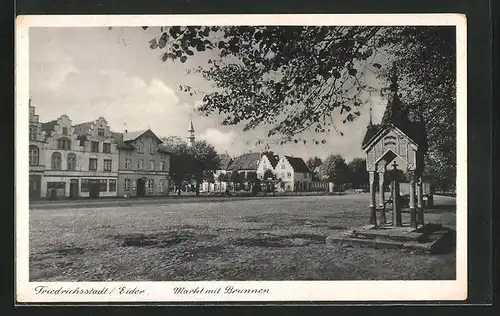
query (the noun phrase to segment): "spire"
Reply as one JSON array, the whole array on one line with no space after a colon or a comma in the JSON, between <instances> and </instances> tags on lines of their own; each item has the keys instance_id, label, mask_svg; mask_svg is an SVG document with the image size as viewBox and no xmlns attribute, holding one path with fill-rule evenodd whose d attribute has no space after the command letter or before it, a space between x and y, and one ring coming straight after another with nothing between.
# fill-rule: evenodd
<instances>
[{"instance_id":1,"label":"spire","mask_svg":"<svg viewBox=\"0 0 500 316\"><path fill-rule=\"evenodd\" d=\"M393 66L391 78L390 90L390 94L387 106L384 113L381 124L385 124L398 123L402 120L406 120L406 114L399 96L398 91L399 86L397 82L398 79L396 66Z\"/></svg>"},{"instance_id":2,"label":"spire","mask_svg":"<svg viewBox=\"0 0 500 316\"><path fill-rule=\"evenodd\" d=\"M372 106L370 102L369 115L369 126L370 126L374 125L372 123Z\"/></svg>"}]
</instances>

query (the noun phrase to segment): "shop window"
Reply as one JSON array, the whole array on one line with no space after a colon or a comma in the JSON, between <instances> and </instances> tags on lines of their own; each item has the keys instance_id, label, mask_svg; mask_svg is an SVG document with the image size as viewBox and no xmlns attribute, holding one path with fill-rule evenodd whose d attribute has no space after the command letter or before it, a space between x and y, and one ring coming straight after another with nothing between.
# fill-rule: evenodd
<instances>
[{"instance_id":1,"label":"shop window","mask_svg":"<svg viewBox=\"0 0 500 316\"><path fill-rule=\"evenodd\" d=\"M109 192L116 192L117 186L117 184L116 179L110 179L109 182Z\"/></svg>"}]
</instances>

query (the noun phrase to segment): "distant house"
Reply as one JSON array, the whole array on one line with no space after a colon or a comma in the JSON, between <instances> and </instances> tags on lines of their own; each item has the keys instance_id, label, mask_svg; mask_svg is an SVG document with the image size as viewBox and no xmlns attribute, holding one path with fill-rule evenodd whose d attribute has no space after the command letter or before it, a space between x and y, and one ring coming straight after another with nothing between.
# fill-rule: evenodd
<instances>
[{"instance_id":1,"label":"distant house","mask_svg":"<svg viewBox=\"0 0 500 316\"><path fill-rule=\"evenodd\" d=\"M275 168L275 173L277 178L281 180L281 184L278 189L282 191L306 191L310 189L310 184L312 181L312 177L313 173L307 166L302 158L287 156L283 155L280 158Z\"/></svg>"},{"instance_id":2,"label":"distant house","mask_svg":"<svg viewBox=\"0 0 500 316\"><path fill-rule=\"evenodd\" d=\"M118 196L142 197L143 196L166 196L169 192L168 178L170 167L170 155L166 147L162 145L161 139L149 129L145 130L121 133L113 133L119 151L118 172Z\"/></svg>"},{"instance_id":3,"label":"distant house","mask_svg":"<svg viewBox=\"0 0 500 316\"><path fill-rule=\"evenodd\" d=\"M227 170L229 166L233 161L233 159L229 157L225 157L223 156L221 163L220 168L214 172L214 183L210 183L206 181L203 182L201 186L200 191L205 192L222 192L226 190L227 186L227 181L220 181L218 180L220 175L228 173L227 172Z\"/></svg>"}]
</instances>

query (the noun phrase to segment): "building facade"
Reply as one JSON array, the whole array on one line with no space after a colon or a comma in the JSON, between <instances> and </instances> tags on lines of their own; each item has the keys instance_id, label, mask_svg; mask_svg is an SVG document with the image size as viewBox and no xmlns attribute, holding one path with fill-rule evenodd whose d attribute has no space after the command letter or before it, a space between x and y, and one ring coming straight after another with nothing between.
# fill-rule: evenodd
<instances>
[{"instance_id":1,"label":"building facade","mask_svg":"<svg viewBox=\"0 0 500 316\"><path fill-rule=\"evenodd\" d=\"M106 120L101 117L94 121L74 125L67 115L63 115L56 120L41 125L45 133L45 145L43 151L45 166L41 189L42 197L52 199L65 198L117 196L118 165L118 152L117 147Z\"/></svg>"},{"instance_id":2,"label":"building facade","mask_svg":"<svg viewBox=\"0 0 500 316\"><path fill-rule=\"evenodd\" d=\"M45 145L45 136L42 130L38 114L36 116L35 107L31 105L31 101L30 99L29 112L29 200L37 200L42 198L42 180L45 169L45 159L43 152Z\"/></svg>"},{"instance_id":3,"label":"building facade","mask_svg":"<svg viewBox=\"0 0 500 316\"><path fill-rule=\"evenodd\" d=\"M312 180L312 173L309 169L305 163L302 158L287 156L283 155L278 162L275 169L275 173L278 179L282 179L279 188L282 191L308 191L312 188L310 188Z\"/></svg>"},{"instance_id":4,"label":"building facade","mask_svg":"<svg viewBox=\"0 0 500 316\"><path fill-rule=\"evenodd\" d=\"M164 196L169 194L169 186L168 179L170 167L170 155L166 149L161 145L162 141L150 129L142 131L119 133L114 133L119 152L118 171L118 196L132 197L153 196Z\"/></svg>"}]
</instances>

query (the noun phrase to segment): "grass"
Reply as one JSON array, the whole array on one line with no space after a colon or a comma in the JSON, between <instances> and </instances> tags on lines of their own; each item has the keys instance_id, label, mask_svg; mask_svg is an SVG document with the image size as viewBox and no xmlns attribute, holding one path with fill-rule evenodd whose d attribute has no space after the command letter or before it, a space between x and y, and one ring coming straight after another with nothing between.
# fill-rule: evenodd
<instances>
[{"instance_id":1,"label":"grass","mask_svg":"<svg viewBox=\"0 0 500 316\"><path fill-rule=\"evenodd\" d=\"M187 203L123 206L93 208L37 209L30 211L30 281L143 281L192 280L300 280L451 279L455 279L455 253L436 255L424 255L401 250L389 250L327 246L325 238L334 231L366 224L368 219L368 195L301 197L226 201L222 203ZM453 207L437 207L455 202L453 197L435 197L437 209L426 214L426 220L454 226L455 214Z\"/></svg>"}]
</instances>

